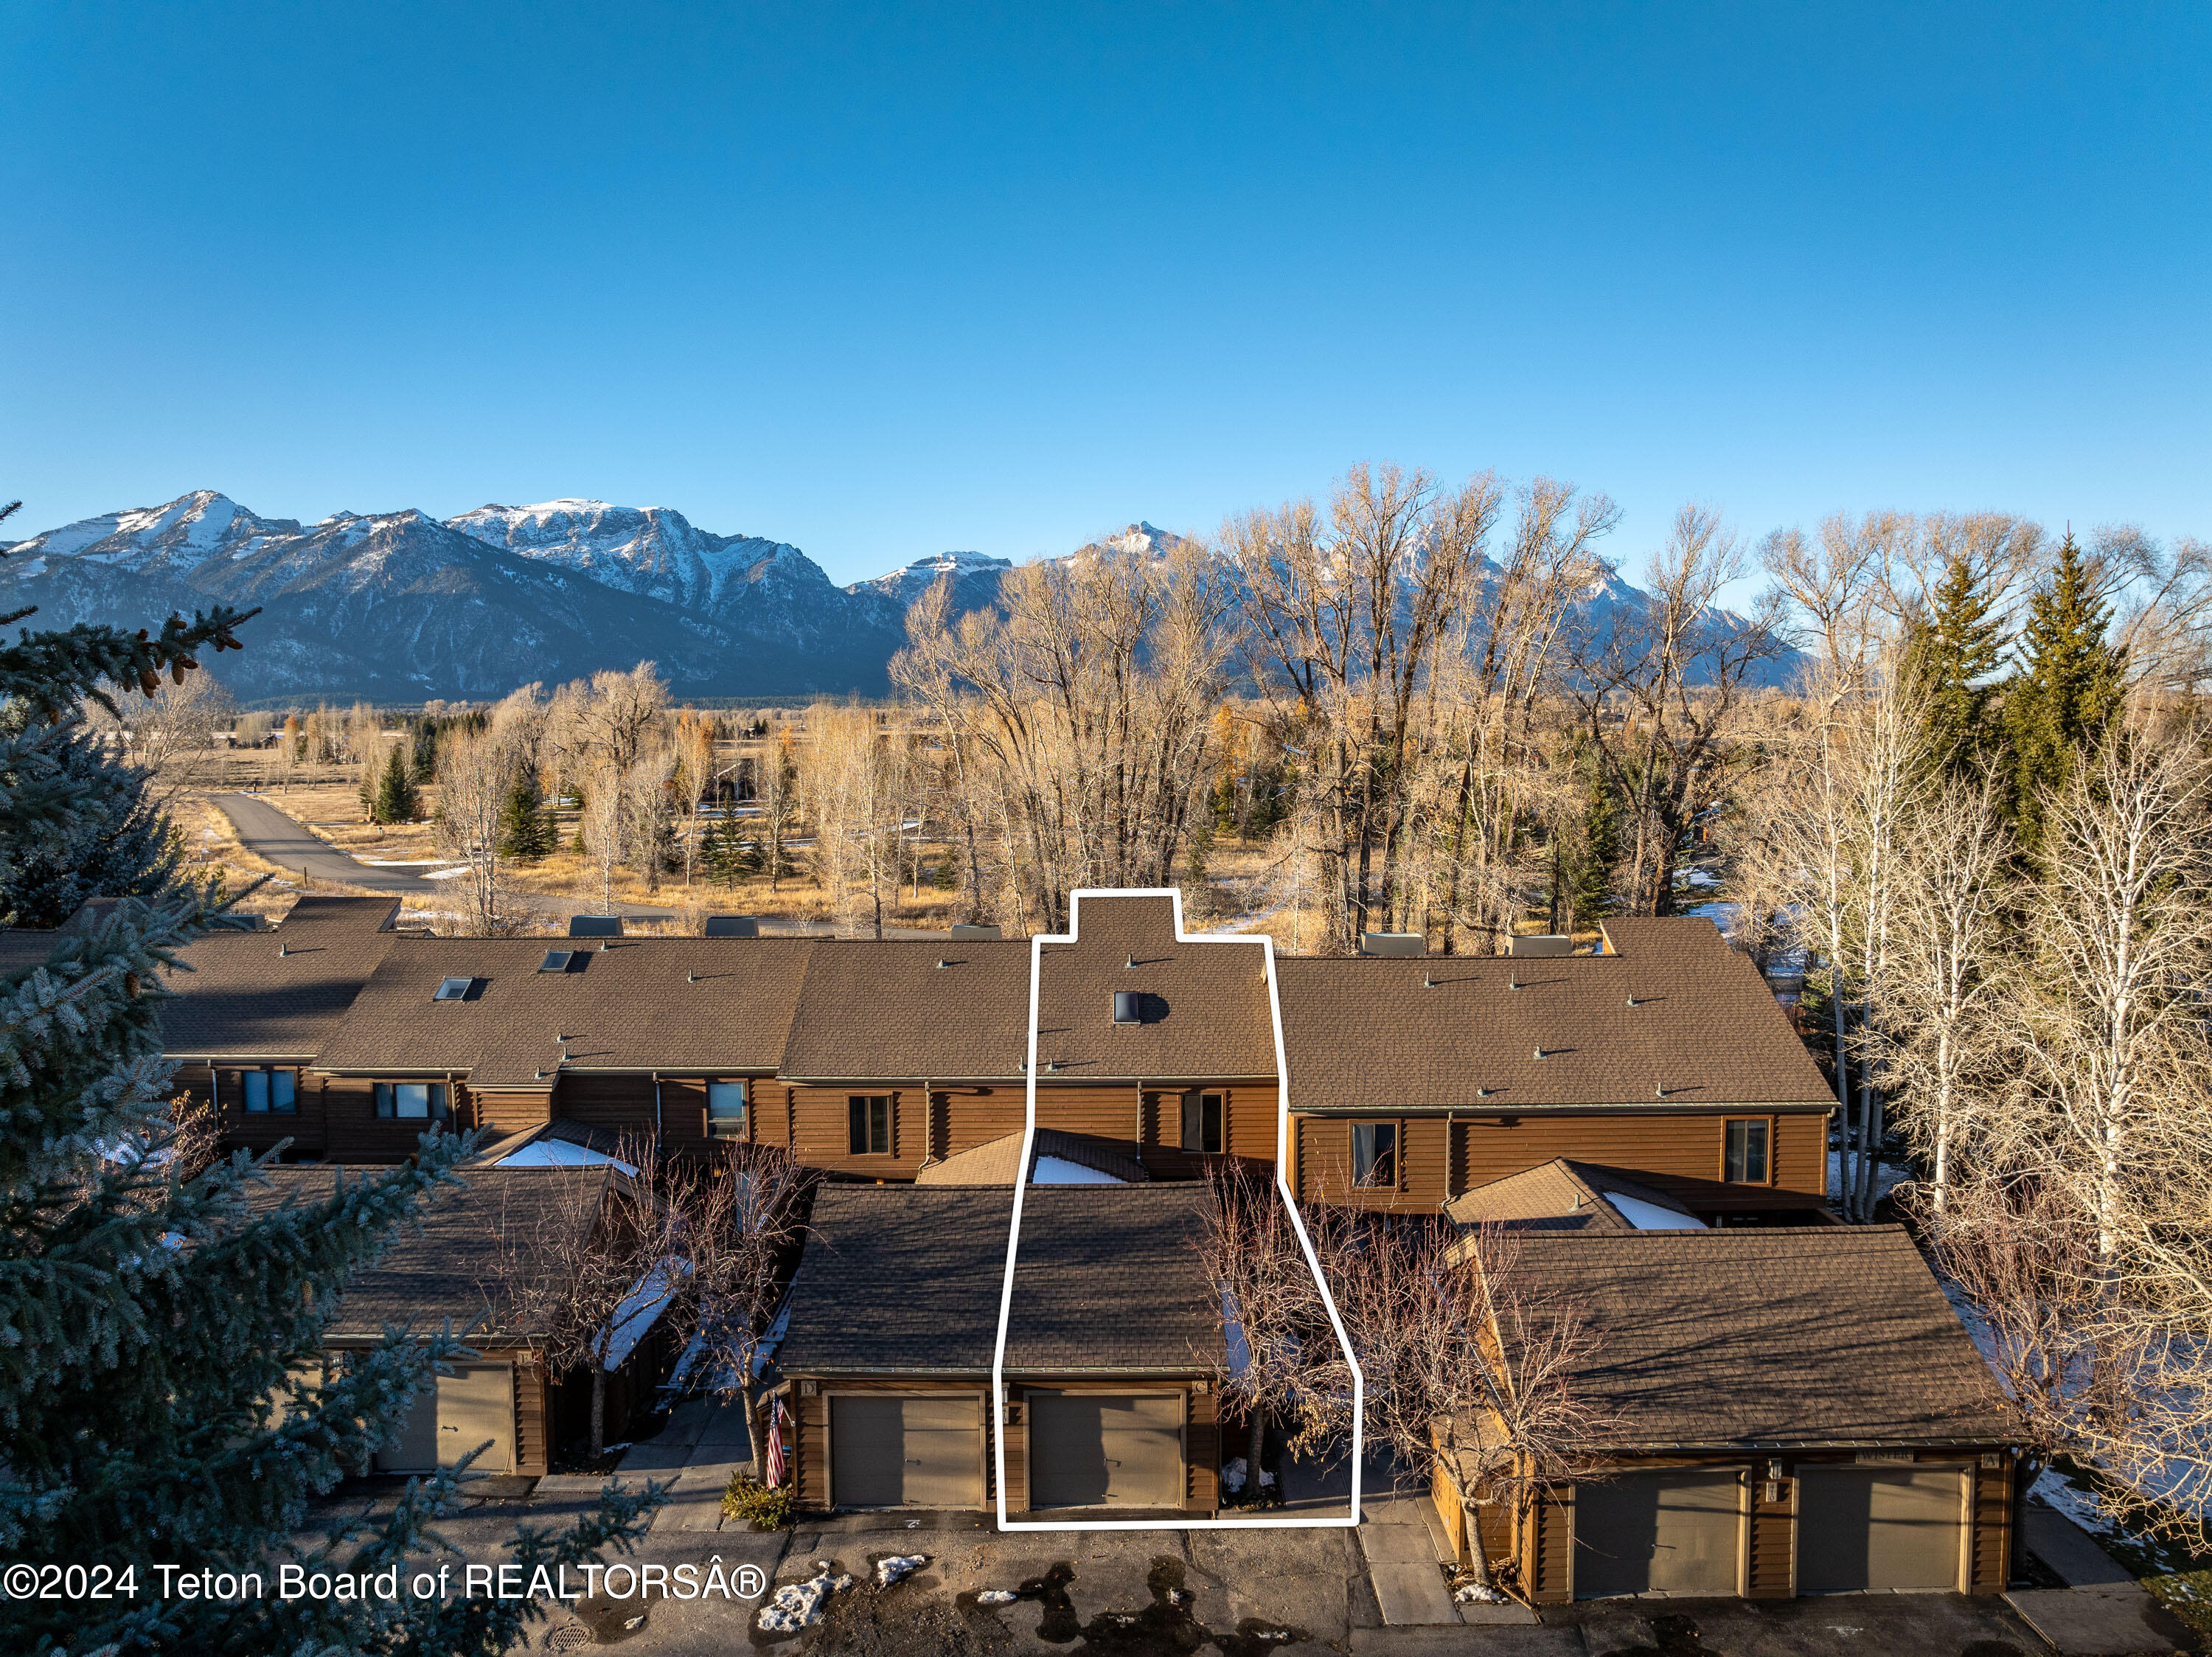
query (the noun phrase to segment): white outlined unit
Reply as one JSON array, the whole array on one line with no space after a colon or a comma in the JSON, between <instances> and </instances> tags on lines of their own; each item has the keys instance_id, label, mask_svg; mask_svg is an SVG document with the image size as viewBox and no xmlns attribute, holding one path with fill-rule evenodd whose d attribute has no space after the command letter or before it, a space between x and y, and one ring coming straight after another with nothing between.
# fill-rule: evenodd
<instances>
[{"instance_id":1,"label":"white outlined unit","mask_svg":"<svg viewBox=\"0 0 2212 1657\"><path fill-rule=\"evenodd\" d=\"M997 1528L1002 1532L1103 1532L1142 1530L1246 1530L1255 1528L1353 1528L1360 1520L1364 1380L1289 1184L1289 1074L1276 974L1273 938L1268 935L1186 934L1179 891L1173 888L1079 889L1070 895L1070 933L1032 936L1025 1081L1025 1119L1020 1162L1018 1166L991 1379ZM1179 945L1226 945L1261 948L1276 1065L1277 1134L1274 1179L1352 1375L1353 1390L1349 1511L1344 1515L1285 1514L1269 1518L1053 1521L1010 1519L1007 1502L1006 1362L1024 1201L1030 1173L1038 1117L1038 1051L1042 946L1079 941L1082 903L1087 899L1168 899L1172 907L1174 941Z\"/></svg>"}]
</instances>

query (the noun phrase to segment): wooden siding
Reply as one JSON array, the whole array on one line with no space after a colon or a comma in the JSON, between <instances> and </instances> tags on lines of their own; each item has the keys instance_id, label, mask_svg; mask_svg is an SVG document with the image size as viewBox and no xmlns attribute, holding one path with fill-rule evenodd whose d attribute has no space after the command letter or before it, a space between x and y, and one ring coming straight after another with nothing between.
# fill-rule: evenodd
<instances>
[{"instance_id":1,"label":"wooden siding","mask_svg":"<svg viewBox=\"0 0 2212 1657\"><path fill-rule=\"evenodd\" d=\"M489 1137L495 1141L550 1121L551 1096L549 1092L480 1091L471 1089L467 1094L474 1123L489 1130Z\"/></svg>"},{"instance_id":2,"label":"wooden siding","mask_svg":"<svg viewBox=\"0 0 2212 1657\"><path fill-rule=\"evenodd\" d=\"M1455 1121L1451 1196L1565 1156L1637 1172L1653 1185L1666 1189L1671 1179L1715 1182L1721 1178L1725 1121L1755 1112L1742 1112L1687 1114L1642 1114L1602 1112L1463 1118ZM1817 1205L1826 1185L1826 1117L1820 1114L1784 1114L1774 1118L1771 1178L1767 1187L1746 1186L1747 1195L1765 1190L1804 1193Z\"/></svg>"},{"instance_id":3,"label":"wooden siding","mask_svg":"<svg viewBox=\"0 0 2212 1657\"><path fill-rule=\"evenodd\" d=\"M552 1099L552 1114L557 1118L623 1133L653 1135L656 1128L654 1083L650 1075L594 1075L563 1072ZM689 1138L695 1142L703 1137L703 1125L696 1125Z\"/></svg>"},{"instance_id":4,"label":"wooden siding","mask_svg":"<svg viewBox=\"0 0 2212 1657\"><path fill-rule=\"evenodd\" d=\"M992 1086L938 1087L932 1094L931 1153L938 1161L1024 1130L1026 1113L1025 1087L1020 1084L999 1084Z\"/></svg>"},{"instance_id":5,"label":"wooden siding","mask_svg":"<svg viewBox=\"0 0 2212 1657\"><path fill-rule=\"evenodd\" d=\"M1747 1597L1786 1599L1795 1595L1795 1556L1797 1483L1793 1477L1781 1484L1778 1500L1766 1499L1767 1481L1759 1476L1765 1469L1754 1459L1749 1490L1750 1516L1747 1541Z\"/></svg>"},{"instance_id":6,"label":"wooden siding","mask_svg":"<svg viewBox=\"0 0 2212 1657\"><path fill-rule=\"evenodd\" d=\"M1129 1142L1139 1134L1139 1090L1133 1085L1091 1086L1057 1084L1041 1079L1037 1089L1037 1125L1068 1133Z\"/></svg>"},{"instance_id":7,"label":"wooden siding","mask_svg":"<svg viewBox=\"0 0 2212 1657\"><path fill-rule=\"evenodd\" d=\"M1526 1596L1534 1603L1565 1603L1571 1600L1574 1507L1572 1486L1537 1489L1531 1498L1533 1508L1522 1527L1523 1551L1520 1561Z\"/></svg>"},{"instance_id":8,"label":"wooden siding","mask_svg":"<svg viewBox=\"0 0 2212 1657\"><path fill-rule=\"evenodd\" d=\"M795 1160L806 1166L861 1179L910 1181L923 1161L926 1123L921 1087L902 1087L878 1083L842 1087L787 1086L791 1151ZM890 1153L854 1154L850 1152L848 1102L852 1097L886 1096L891 1099Z\"/></svg>"},{"instance_id":9,"label":"wooden siding","mask_svg":"<svg viewBox=\"0 0 2212 1657\"><path fill-rule=\"evenodd\" d=\"M1395 1122L1398 1126L1398 1179L1395 1186L1361 1187L1352 1185L1350 1118L1294 1117L1297 1187L1302 1198L1396 1212L1434 1212L1448 1199L1447 1122L1442 1118L1425 1117L1359 1118Z\"/></svg>"},{"instance_id":10,"label":"wooden siding","mask_svg":"<svg viewBox=\"0 0 2212 1657\"><path fill-rule=\"evenodd\" d=\"M2015 1463L2008 1454L1998 1454L1996 1466L1978 1465L1974 1469L1973 1523L1972 1543L1972 1593L1978 1594L2002 1593L2009 1585L2012 1546L2013 1488Z\"/></svg>"},{"instance_id":11,"label":"wooden siding","mask_svg":"<svg viewBox=\"0 0 2212 1657\"><path fill-rule=\"evenodd\" d=\"M522 1351L487 1351L484 1356L494 1361L513 1362L515 1392L514 1416L516 1432L514 1473L525 1476L544 1476L550 1471L550 1405L545 1373L532 1352Z\"/></svg>"}]
</instances>

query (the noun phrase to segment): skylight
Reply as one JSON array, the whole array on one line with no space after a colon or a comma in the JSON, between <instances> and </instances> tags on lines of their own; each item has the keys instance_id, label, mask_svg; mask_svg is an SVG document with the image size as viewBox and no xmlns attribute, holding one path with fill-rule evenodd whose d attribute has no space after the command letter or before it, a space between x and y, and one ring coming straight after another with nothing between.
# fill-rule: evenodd
<instances>
[{"instance_id":1,"label":"skylight","mask_svg":"<svg viewBox=\"0 0 2212 1657\"><path fill-rule=\"evenodd\" d=\"M553 950L546 953L538 970L542 972L563 972L568 971L574 951Z\"/></svg>"},{"instance_id":2,"label":"skylight","mask_svg":"<svg viewBox=\"0 0 2212 1657\"><path fill-rule=\"evenodd\" d=\"M463 1000L467 996L475 981L471 977L447 977L441 981L434 993L434 1000L441 1002Z\"/></svg>"}]
</instances>

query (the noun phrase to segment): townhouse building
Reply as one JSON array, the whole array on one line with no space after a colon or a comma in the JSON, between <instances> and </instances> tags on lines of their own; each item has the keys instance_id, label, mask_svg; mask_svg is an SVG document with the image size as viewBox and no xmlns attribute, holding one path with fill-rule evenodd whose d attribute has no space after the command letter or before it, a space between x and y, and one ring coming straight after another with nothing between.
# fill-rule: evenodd
<instances>
[{"instance_id":1,"label":"townhouse building","mask_svg":"<svg viewBox=\"0 0 2212 1657\"><path fill-rule=\"evenodd\" d=\"M1265 938L1188 935L1172 893L1079 893L1066 937L877 941L732 937L533 941L398 936L380 900L307 898L276 928L192 945L164 1018L182 1087L216 1106L226 1139L301 1162L392 1162L433 1123L484 1131L486 1170L603 1159L624 1135L650 1135L678 1155L732 1142L780 1148L820 1178L773 1381L790 1406L793 1476L807 1506L1002 1508L1009 1516L1206 1518L1221 1502L1223 1324L1191 1243L1210 1173L1277 1174L1300 1201L1526 1230L1525 1269L1592 1307L1599 1355L1586 1383L1624 1424L1582 1482L1465 1525L1455 1491L1437 1490L1439 1511L1530 1596L2003 1587L2020 1496L2002 1398L1907 1236L1894 1228L1839 1227L1825 1203L1831 1092L1758 972L1704 919L1608 920L1595 954L1333 959L1279 957Z\"/></svg>"}]
</instances>

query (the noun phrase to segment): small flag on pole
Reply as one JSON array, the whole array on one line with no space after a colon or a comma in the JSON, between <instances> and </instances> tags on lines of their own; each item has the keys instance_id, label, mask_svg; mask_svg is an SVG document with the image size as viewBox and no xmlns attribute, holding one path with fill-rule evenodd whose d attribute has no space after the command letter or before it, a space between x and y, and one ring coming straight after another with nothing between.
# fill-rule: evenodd
<instances>
[{"instance_id":1,"label":"small flag on pole","mask_svg":"<svg viewBox=\"0 0 2212 1657\"><path fill-rule=\"evenodd\" d=\"M765 1467L765 1482L771 1488L780 1487L784 1479L785 1464L781 1430L786 1414L782 1399L779 1398L774 1401L766 1449Z\"/></svg>"}]
</instances>

